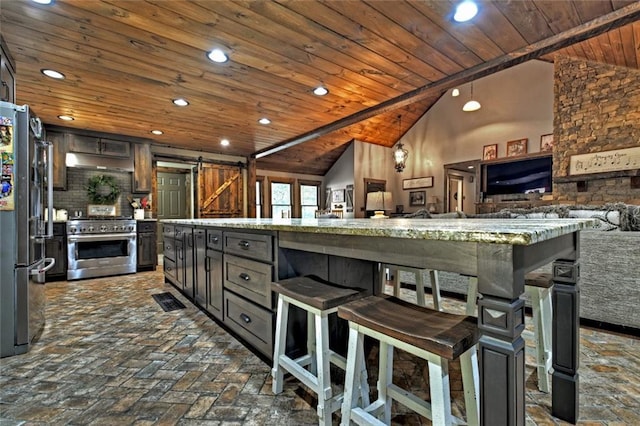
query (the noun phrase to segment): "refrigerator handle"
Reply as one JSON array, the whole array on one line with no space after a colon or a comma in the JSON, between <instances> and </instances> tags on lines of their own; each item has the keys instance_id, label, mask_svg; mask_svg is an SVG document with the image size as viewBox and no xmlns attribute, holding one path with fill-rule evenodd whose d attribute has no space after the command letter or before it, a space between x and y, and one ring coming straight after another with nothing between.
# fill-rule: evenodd
<instances>
[{"instance_id":1,"label":"refrigerator handle","mask_svg":"<svg viewBox=\"0 0 640 426\"><path fill-rule=\"evenodd\" d=\"M47 172L47 209L48 211L47 216L49 220L47 220L47 232L45 236L47 238L53 238L53 144L50 142L44 142L47 147L47 160L46 164Z\"/></svg>"},{"instance_id":2,"label":"refrigerator handle","mask_svg":"<svg viewBox=\"0 0 640 426\"><path fill-rule=\"evenodd\" d=\"M30 271L31 275L35 276L33 281L39 283L45 283L45 273L51 269L56 264L55 258L44 258L33 267Z\"/></svg>"}]
</instances>

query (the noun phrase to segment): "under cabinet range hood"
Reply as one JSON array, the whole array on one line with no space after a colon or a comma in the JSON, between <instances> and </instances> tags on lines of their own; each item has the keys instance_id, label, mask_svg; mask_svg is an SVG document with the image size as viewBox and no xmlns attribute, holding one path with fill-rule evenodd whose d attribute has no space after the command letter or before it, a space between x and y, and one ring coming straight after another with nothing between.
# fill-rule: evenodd
<instances>
[{"instance_id":1,"label":"under cabinet range hood","mask_svg":"<svg viewBox=\"0 0 640 426\"><path fill-rule=\"evenodd\" d=\"M112 157L82 153L66 153L66 166L71 167L88 169L114 171L133 172L134 170L133 158L128 158Z\"/></svg>"}]
</instances>

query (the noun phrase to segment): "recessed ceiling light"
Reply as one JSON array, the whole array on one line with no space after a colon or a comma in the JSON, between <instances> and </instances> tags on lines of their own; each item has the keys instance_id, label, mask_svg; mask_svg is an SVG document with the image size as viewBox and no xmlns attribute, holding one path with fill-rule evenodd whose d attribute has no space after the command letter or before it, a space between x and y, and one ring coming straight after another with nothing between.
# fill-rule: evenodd
<instances>
[{"instance_id":1,"label":"recessed ceiling light","mask_svg":"<svg viewBox=\"0 0 640 426\"><path fill-rule=\"evenodd\" d=\"M40 4L47 5L52 3L54 1L52 0L31 0L34 2Z\"/></svg>"},{"instance_id":2,"label":"recessed ceiling light","mask_svg":"<svg viewBox=\"0 0 640 426\"><path fill-rule=\"evenodd\" d=\"M42 69L41 72L42 73L47 76L51 78L58 79L63 79L65 78L64 74L61 73L57 71L49 69Z\"/></svg>"},{"instance_id":3,"label":"recessed ceiling light","mask_svg":"<svg viewBox=\"0 0 640 426\"><path fill-rule=\"evenodd\" d=\"M163 131L159 130L152 130L151 133L157 135L162 135L163 133Z\"/></svg>"},{"instance_id":4,"label":"recessed ceiling light","mask_svg":"<svg viewBox=\"0 0 640 426\"><path fill-rule=\"evenodd\" d=\"M228 146L230 143L228 139L222 139L220 142L221 145L224 146Z\"/></svg>"},{"instance_id":5,"label":"recessed ceiling light","mask_svg":"<svg viewBox=\"0 0 640 426\"><path fill-rule=\"evenodd\" d=\"M475 17L478 12L478 7L474 2L469 0L465 0L456 7L456 11L453 18L457 22L465 22L470 20Z\"/></svg>"},{"instance_id":6,"label":"recessed ceiling light","mask_svg":"<svg viewBox=\"0 0 640 426\"><path fill-rule=\"evenodd\" d=\"M456 88L452 90L452 97L458 97L460 93L459 89Z\"/></svg>"},{"instance_id":7,"label":"recessed ceiling light","mask_svg":"<svg viewBox=\"0 0 640 426\"><path fill-rule=\"evenodd\" d=\"M467 166L468 169L472 169L476 168L472 165Z\"/></svg>"},{"instance_id":8,"label":"recessed ceiling light","mask_svg":"<svg viewBox=\"0 0 640 426\"><path fill-rule=\"evenodd\" d=\"M271 120L265 117L262 118L257 121L261 124L266 125L267 125L271 123Z\"/></svg>"},{"instance_id":9,"label":"recessed ceiling light","mask_svg":"<svg viewBox=\"0 0 640 426\"><path fill-rule=\"evenodd\" d=\"M75 119L71 116L65 115L59 115L58 118L64 121L72 121Z\"/></svg>"},{"instance_id":10,"label":"recessed ceiling light","mask_svg":"<svg viewBox=\"0 0 640 426\"><path fill-rule=\"evenodd\" d=\"M183 98L176 98L178 99L173 99L173 103L178 106L185 106L189 105L189 102Z\"/></svg>"},{"instance_id":11,"label":"recessed ceiling light","mask_svg":"<svg viewBox=\"0 0 640 426\"><path fill-rule=\"evenodd\" d=\"M328 94L329 90L322 86L319 86L314 89L313 88L313 93L318 96L323 96L327 94Z\"/></svg>"},{"instance_id":12,"label":"recessed ceiling light","mask_svg":"<svg viewBox=\"0 0 640 426\"><path fill-rule=\"evenodd\" d=\"M208 53L207 56L211 61L218 63L223 63L227 61L229 59L227 54L225 53L220 49L214 49Z\"/></svg>"}]
</instances>

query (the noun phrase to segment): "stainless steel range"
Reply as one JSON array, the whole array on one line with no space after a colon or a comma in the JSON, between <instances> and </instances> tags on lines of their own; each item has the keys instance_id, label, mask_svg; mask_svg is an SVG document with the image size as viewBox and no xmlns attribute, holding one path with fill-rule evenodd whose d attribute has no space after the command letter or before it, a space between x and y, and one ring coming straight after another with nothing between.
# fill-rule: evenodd
<instances>
[{"instance_id":1,"label":"stainless steel range","mask_svg":"<svg viewBox=\"0 0 640 426\"><path fill-rule=\"evenodd\" d=\"M136 221L129 218L106 217L98 219L79 219L67 221L68 261L67 279L70 280L132 273L136 272L137 251L136 246Z\"/></svg>"}]
</instances>

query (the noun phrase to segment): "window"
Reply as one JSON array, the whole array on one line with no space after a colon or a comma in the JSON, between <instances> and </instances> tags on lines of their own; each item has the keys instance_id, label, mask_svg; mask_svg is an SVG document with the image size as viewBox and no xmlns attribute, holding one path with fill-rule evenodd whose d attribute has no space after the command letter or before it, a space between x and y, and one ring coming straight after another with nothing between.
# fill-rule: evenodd
<instances>
[{"instance_id":1,"label":"window","mask_svg":"<svg viewBox=\"0 0 640 426\"><path fill-rule=\"evenodd\" d=\"M277 182L272 181L270 185L271 201L271 210L272 218L291 217L292 199L291 183Z\"/></svg>"},{"instance_id":2,"label":"window","mask_svg":"<svg viewBox=\"0 0 640 426\"><path fill-rule=\"evenodd\" d=\"M320 193L320 182L309 182L299 181L300 201L301 213L300 218L315 218L315 212L319 209Z\"/></svg>"}]
</instances>

